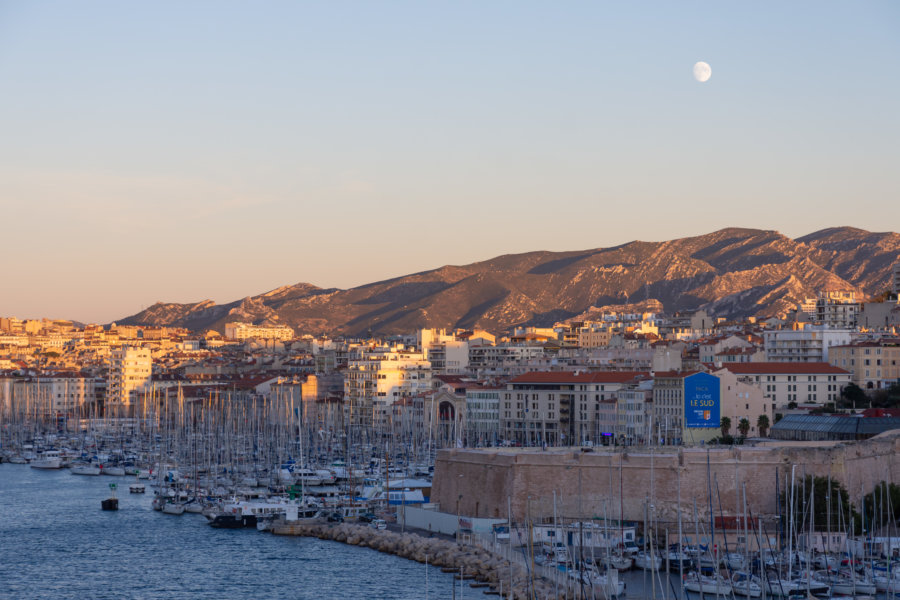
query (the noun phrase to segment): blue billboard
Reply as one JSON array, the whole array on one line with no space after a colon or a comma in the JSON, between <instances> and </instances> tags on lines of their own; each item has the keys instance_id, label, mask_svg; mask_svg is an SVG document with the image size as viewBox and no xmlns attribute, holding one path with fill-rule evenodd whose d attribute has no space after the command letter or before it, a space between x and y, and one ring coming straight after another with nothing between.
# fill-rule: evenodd
<instances>
[{"instance_id":1,"label":"blue billboard","mask_svg":"<svg viewBox=\"0 0 900 600\"><path fill-rule=\"evenodd\" d=\"M684 383L684 426L688 428L720 428L720 380L715 376L705 373L698 373L685 378Z\"/></svg>"}]
</instances>

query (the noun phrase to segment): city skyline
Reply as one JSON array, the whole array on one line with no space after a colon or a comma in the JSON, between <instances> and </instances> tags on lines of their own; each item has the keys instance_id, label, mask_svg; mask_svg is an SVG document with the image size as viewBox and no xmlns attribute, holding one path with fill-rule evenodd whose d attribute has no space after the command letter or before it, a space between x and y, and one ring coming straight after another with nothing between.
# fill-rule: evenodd
<instances>
[{"instance_id":1,"label":"city skyline","mask_svg":"<svg viewBox=\"0 0 900 600\"><path fill-rule=\"evenodd\" d=\"M0 299L0 314L107 322L134 313L155 301L194 302L210 297L219 303L302 281L325 287L345 288L450 264L465 264L508 253L586 249L690 236L732 226L776 229L792 238L831 226L851 225L873 231L898 230L897 116L900 9L891 3L759 5L623 6L507 4L297 6L273 3L265 12L235 3L76 6L53 3L0 5L0 108L6 116L0 148L0 193L6 215L2 246L13 274ZM697 61L709 62L713 77L701 84L691 76Z\"/></svg>"}]
</instances>

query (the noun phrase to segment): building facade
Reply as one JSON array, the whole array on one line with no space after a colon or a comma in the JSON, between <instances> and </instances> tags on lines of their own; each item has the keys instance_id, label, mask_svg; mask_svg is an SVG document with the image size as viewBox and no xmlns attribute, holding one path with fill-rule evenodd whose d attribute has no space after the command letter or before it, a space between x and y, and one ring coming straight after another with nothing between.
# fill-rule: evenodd
<instances>
[{"instance_id":1,"label":"building facade","mask_svg":"<svg viewBox=\"0 0 900 600\"><path fill-rule=\"evenodd\" d=\"M830 363L835 366L850 372L851 381L863 389L884 389L900 382L900 339L895 338L872 341L867 341L831 348Z\"/></svg>"},{"instance_id":2,"label":"building facade","mask_svg":"<svg viewBox=\"0 0 900 600\"><path fill-rule=\"evenodd\" d=\"M119 406L130 406L135 399L135 395L144 391L149 387L152 375L152 365L151 352L149 348L129 346L122 347L111 350L108 380L108 388L106 402L107 408Z\"/></svg>"},{"instance_id":3,"label":"building facade","mask_svg":"<svg viewBox=\"0 0 900 600\"><path fill-rule=\"evenodd\" d=\"M834 346L849 344L851 340L851 329L832 329L824 327L807 326L801 329L792 330L788 329L763 332L766 357L766 362L827 362L830 349Z\"/></svg>"}]
</instances>

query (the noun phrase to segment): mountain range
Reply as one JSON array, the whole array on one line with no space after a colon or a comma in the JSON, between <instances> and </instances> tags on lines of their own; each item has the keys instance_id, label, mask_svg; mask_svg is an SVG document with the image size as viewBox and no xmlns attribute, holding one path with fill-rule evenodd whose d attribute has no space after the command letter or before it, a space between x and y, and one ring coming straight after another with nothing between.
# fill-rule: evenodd
<instances>
[{"instance_id":1,"label":"mountain range","mask_svg":"<svg viewBox=\"0 0 900 600\"><path fill-rule=\"evenodd\" d=\"M605 307L644 303L672 312L703 308L720 317L775 316L797 307L798 302L823 290L854 291L863 299L889 290L892 266L900 260L900 235L892 232L875 233L849 227L836 227L792 239L776 231L739 228L729 228L703 235L660 242L636 241L613 247L563 252L539 251L507 255L463 266L448 266L348 289L325 289L303 282L221 305L209 300L191 304L157 303L137 314L117 321L121 324L185 327L197 331L212 329L223 331L226 321L287 324L300 334L362 335L406 333L422 327L480 328L499 333L518 325L549 326L558 321L582 317Z\"/></svg>"}]
</instances>

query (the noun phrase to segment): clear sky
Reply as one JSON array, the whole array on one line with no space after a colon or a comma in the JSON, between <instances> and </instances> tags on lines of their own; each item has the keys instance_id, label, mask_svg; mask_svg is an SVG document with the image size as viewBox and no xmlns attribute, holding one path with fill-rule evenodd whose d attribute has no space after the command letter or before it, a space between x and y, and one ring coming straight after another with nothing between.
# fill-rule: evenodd
<instances>
[{"instance_id":1,"label":"clear sky","mask_svg":"<svg viewBox=\"0 0 900 600\"><path fill-rule=\"evenodd\" d=\"M398 275L528 250L574 250L700 234L728 226L759 227L797 236L830 226L852 225L875 231L900 230L900 2L465 2L238 2L0 1L0 314L106 322L135 313L156 301L229 301L302 280L324 287L349 287ZM694 81L691 67L702 59L713 67L708 83Z\"/></svg>"}]
</instances>

